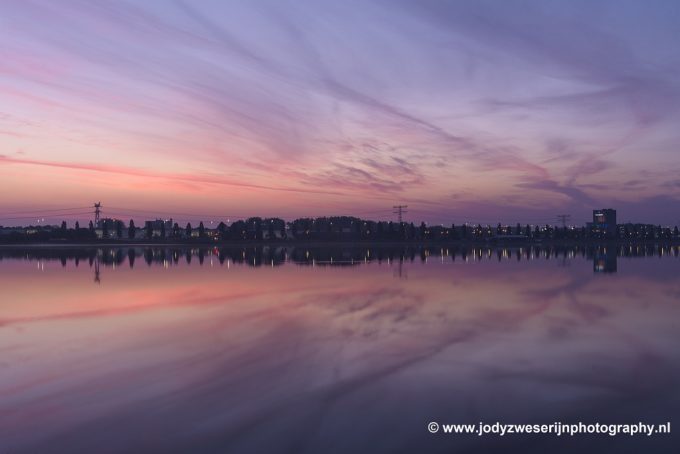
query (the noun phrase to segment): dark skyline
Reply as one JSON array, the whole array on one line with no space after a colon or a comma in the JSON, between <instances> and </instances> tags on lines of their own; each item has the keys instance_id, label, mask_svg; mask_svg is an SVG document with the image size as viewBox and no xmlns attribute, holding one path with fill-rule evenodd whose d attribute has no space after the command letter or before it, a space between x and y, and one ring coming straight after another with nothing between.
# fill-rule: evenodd
<instances>
[{"instance_id":1,"label":"dark skyline","mask_svg":"<svg viewBox=\"0 0 680 454\"><path fill-rule=\"evenodd\" d=\"M558 222L505 224L501 223L466 223L436 224L384 221L349 216L307 217L288 221L274 217L253 217L242 219L185 222L171 218L140 221L116 219L102 215L102 203L95 203L94 220L70 225L64 220L59 226L45 225L0 228L0 243L42 243L58 242L66 244L76 244L107 241L137 243L151 242L220 244L246 242L264 243L347 242L447 243L532 243L589 244L614 241L627 244L652 242L677 243L680 239L679 226L663 226L655 224L618 222L616 209L593 209L591 221L579 226L568 222L569 214L557 215ZM400 209L396 213L400 219L403 213Z\"/></svg>"}]
</instances>

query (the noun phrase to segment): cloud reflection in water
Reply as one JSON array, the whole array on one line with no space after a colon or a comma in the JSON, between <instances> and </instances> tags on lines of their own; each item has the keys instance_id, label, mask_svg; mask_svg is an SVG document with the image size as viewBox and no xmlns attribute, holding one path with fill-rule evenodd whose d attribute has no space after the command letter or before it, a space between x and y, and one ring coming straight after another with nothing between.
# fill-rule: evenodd
<instances>
[{"instance_id":1,"label":"cloud reflection in water","mask_svg":"<svg viewBox=\"0 0 680 454\"><path fill-rule=\"evenodd\" d=\"M101 285L93 285L88 266L50 262L40 270L31 260L0 260L3 301L0 305L0 414L0 446L18 452L130 452L358 452L370 445L372 452L496 449L566 449L585 441L526 438L433 437L424 430L427 421L537 423L560 421L664 423L678 413L680 284L677 280L677 258L620 259L617 274L597 275L588 261L579 256L559 260L498 261L494 260L446 260L370 262L348 267L298 266L250 267L209 260L165 266L104 268ZM605 448L631 442L608 438L593 440ZM667 443L670 439L656 438L638 443Z\"/></svg>"}]
</instances>

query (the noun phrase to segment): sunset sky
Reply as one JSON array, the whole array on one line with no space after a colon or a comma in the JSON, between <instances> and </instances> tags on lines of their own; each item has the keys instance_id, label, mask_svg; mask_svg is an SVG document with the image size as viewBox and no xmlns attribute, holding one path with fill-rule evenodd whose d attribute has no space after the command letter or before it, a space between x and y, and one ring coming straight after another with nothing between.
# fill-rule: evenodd
<instances>
[{"instance_id":1,"label":"sunset sky","mask_svg":"<svg viewBox=\"0 0 680 454\"><path fill-rule=\"evenodd\" d=\"M674 1L319 1L61 1L5 0L0 3L0 225L29 224L38 216L51 220L91 219L84 208L101 200L106 216L141 219L172 216L179 220L223 218L349 214L369 218L392 219L391 205L408 204L410 222L556 222L555 214L570 213L574 222L586 221L593 208L616 207L620 220L680 224L680 2Z\"/></svg>"}]
</instances>

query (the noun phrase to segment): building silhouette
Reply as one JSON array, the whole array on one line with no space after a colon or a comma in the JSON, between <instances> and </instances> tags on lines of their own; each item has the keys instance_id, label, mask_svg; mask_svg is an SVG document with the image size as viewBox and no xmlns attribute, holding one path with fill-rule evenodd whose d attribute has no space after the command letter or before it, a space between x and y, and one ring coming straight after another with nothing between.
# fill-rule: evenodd
<instances>
[{"instance_id":1,"label":"building silhouette","mask_svg":"<svg viewBox=\"0 0 680 454\"><path fill-rule=\"evenodd\" d=\"M591 224L591 231L594 236L605 237L615 237L617 232L617 227L616 210L612 209L601 209L597 210L593 210L593 220Z\"/></svg>"}]
</instances>

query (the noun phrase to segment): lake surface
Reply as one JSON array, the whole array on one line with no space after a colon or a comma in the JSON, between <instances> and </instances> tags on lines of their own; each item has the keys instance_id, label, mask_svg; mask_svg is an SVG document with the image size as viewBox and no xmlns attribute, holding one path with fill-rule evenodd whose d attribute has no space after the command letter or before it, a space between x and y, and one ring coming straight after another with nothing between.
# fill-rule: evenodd
<instances>
[{"instance_id":1,"label":"lake surface","mask_svg":"<svg viewBox=\"0 0 680 454\"><path fill-rule=\"evenodd\" d=\"M217 453L558 452L677 452L680 421L680 260L677 247L557 249L545 248L478 249L341 247L329 248L168 249L164 248L0 249L0 453L213 452ZM430 434L426 427L430 423L623 423L676 424L671 435L493 436Z\"/></svg>"}]
</instances>

